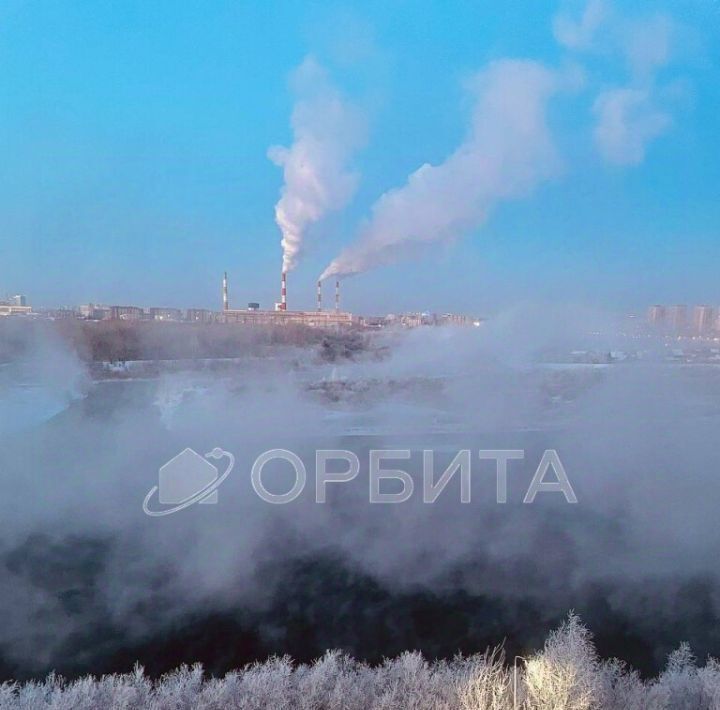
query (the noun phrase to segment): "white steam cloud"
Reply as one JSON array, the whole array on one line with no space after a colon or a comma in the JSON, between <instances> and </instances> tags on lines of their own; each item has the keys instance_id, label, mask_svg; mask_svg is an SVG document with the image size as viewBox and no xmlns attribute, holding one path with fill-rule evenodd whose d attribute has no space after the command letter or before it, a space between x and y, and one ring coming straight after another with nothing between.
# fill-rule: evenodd
<instances>
[{"instance_id":1,"label":"white steam cloud","mask_svg":"<svg viewBox=\"0 0 720 710\"><path fill-rule=\"evenodd\" d=\"M482 224L494 204L501 200L521 196L557 171L559 162L546 122L546 104L561 82L556 74L534 61L504 60L493 63L475 77L472 86L476 98L467 139L441 165L424 164L410 176L404 186L385 193L373 206L371 217L361 230L358 239L328 266L320 278L348 276L388 263L416 251L419 245L448 240Z\"/></svg>"},{"instance_id":2,"label":"white steam cloud","mask_svg":"<svg viewBox=\"0 0 720 710\"><path fill-rule=\"evenodd\" d=\"M274 163L283 168L285 182L275 209L276 221L282 233L283 271L289 271L295 267L301 252L307 228L320 220L329 212L343 208L353 196L358 183L358 174L347 167L353 155L362 142L364 131L363 122L357 110L349 104L332 84L325 69L308 56L294 73L292 83L297 99L292 115L293 143L289 148L274 146L269 149L268 156Z\"/></svg>"},{"instance_id":3,"label":"white steam cloud","mask_svg":"<svg viewBox=\"0 0 720 710\"><path fill-rule=\"evenodd\" d=\"M399 607L355 587L328 591L312 571L299 578L309 592L300 600L284 585L297 558L333 553L357 578L368 576L394 596L419 587L439 596L447 589L494 601L491 608L481 604L473 619L492 626L495 642L510 630L545 626L569 608L611 607L645 640L658 639L666 626L694 643L718 620L716 562L720 548L716 434L720 419L720 370L634 360L603 366L544 365L537 362L579 347L604 352L639 346L612 330L605 317L582 309L540 307L503 314L478 329L431 328L378 334L371 350L339 363L316 359L314 351L277 347L272 357L247 355L228 371L167 372L158 380L90 381L86 397L49 422L5 429L0 416L0 486L9 493L0 499L0 661L41 674L73 661L75 672L99 671L107 647L130 649L125 662L129 668L143 639L174 639L172 629L192 628L196 615L226 611L254 615L257 632L289 653L284 630L294 623L279 610L290 598L311 645L315 629L328 624L316 643L356 648L357 632L340 633L352 617L378 619L396 629L406 628ZM203 453L218 445L237 454L236 471L222 485L218 506L198 506L161 520L145 516L140 507L162 464L187 446ZM437 448L438 476L457 450L527 448L527 462L513 462L508 476L508 504L496 505L496 467L473 456L472 503L462 504L457 476L433 506L421 501L421 450ZM252 491L249 468L260 453L274 447L296 451L308 468L307 490L291 505L269 506ZM414 457L398 466L415 476L415 496L404 505L368 505L368 449L412 447ZM542 449L558 449L581 504L521 504ZM316 505L313 466L316 449L348 448L359 456L363 467L355 482L330 485L328 505ZM268 469L267 487L282 493L292 484L286 468ZM55 373L74 377L80 365L55 346ZM0 392L27 387L29 370L14 371ZM704 587L677 588L698 573L709 579L706 603ZM381 653L393 652L381 629L373 642ZM664 343L643 340L641 347L665 352ZM717 635L698 650L717 649ZM189 646L181 660L200 659ZM404 645L419 637L398 635ZM229 631L227 646L239 642Z\"/></svg>"}]
</instances>

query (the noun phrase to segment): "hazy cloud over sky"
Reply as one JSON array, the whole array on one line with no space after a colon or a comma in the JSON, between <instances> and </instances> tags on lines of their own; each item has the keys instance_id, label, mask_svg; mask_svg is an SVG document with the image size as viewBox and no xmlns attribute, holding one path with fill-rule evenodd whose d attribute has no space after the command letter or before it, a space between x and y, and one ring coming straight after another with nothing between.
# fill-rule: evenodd
<instances>
[{"instance_id":1,"label":"hazy cloud over sky","mask_svg":"<svg viewBox=\"0 0 720 710\"><path fill-rule=\"evenodd\" d=\"M626 17L612 4L603 0L590 0L577 20L562 12L554 20L554 35L563 46L580 53L601 54L616 53L622 58L628 75L626 85L602 88L593 105L593 113L596 122L593 134L596 146L604 160L615 165L637 165L643 161L651 143L670 129L673 125L672 108L664 98L655 74L672 60L672 44L675 25L668 15L660 13L637 17Z\"/></svg>"},{"instance_id":2,"label":"hazy cloud over sky","mask_svg":"<svg viewBox=\"0 0 720 710\"><path fill-rule=\"evenodd\" d=\"M607 14L604 0L589 0L581 16L577 20L565 14L558 14L553 21L554 34L558 42L570 49L580 50L589 48L592 44L596 30L601 25Z\"/></svg>"},{"instance_id":3,"label":"hazy cloud over sky","mask_svg":"<svg viewBox=\"0 0 720 710\"><path fill-rule=\"evenodd\" d=\"M672 124L672 120L668 114L654 107L649 89L629 88L617 88L600 93L592 109L597 119L594 135L597 146L604 158L609 162L621 165L635 165L641 163L645 157L648 144L668 130Z\"/></svg>"}]
</instances>

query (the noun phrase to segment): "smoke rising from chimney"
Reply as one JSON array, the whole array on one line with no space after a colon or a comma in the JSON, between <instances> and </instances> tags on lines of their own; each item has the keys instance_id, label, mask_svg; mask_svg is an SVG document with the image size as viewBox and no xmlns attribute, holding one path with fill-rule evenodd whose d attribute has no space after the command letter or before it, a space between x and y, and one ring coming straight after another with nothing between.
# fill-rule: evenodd
<instances>
[{"instance_id":1,"label":"smoke rising from chimney","mask_svg":"<svg viewBox=\"0 0 720 710\"><path fill-rule=\"evenodd\" d=\"M470 87L476 98L467 138L443 163L434 166L426 163L410 175L406 184L383 194L372 208L370 218L360 230L359 238L333 261L321 275L321 279L351 275L413 255L420 244L449 240L480 225L497 201L521 196L558 171L559 162L546 121L546 102L562 85L561 77L534 61L503 60L492 63L472 80Z\"/></svg>"},{"instance_id":2,"label":"smoke rising from chimney","mask_svg":"<svg viewBox=\"0 0 720 710\"><path fill-rule=\"evenodd\" d=\"M348 103L331 83L326 70L309 56L292 75L292 86L297 98L292 114L293 143L290 147L274 146L269 149L268 156L275 164L283 168L284 185L275 209L276 221L282 233L283 271L293 270L301 252L307 228L320 220L329 212L343 208L354 195L358 182L358 174L348 167L350 160L363 141L364 130L363 121L358 111Z\"/></svg>"}]
</instances>

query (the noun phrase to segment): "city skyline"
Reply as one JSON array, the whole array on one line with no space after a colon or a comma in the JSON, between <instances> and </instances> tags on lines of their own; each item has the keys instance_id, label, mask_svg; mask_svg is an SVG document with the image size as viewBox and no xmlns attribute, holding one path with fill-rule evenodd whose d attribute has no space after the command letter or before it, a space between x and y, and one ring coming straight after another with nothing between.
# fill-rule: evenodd
<instances>
[{"instance_id":1,"label":"city skyline","mask_svg":"<svg viewBox=\"0 0 720 710\"><path fill-rule=\"evenodd\" d=\"M56 319L70 318L90 321L113 320L204 323L222 322L241 325L302 324L313 326L351 326L372 327L397 324L410 325L480 325L485 317L477 314L424 311L407 312L387 310L376 313L352 313L341 304L340 283L336 281L332 300L323 301L321 281L317 285L315 309L307 310L291 307L285 302L262 304L258 302L236 303L230 301L228 274L223 273L220 301L215 307L206 308L186 305L182 307L154 305L91 303L33 309L26 295L7 296L0 300L0 316L22 316ZM656 335L664 336L720 338L720 306L705 304L655 304L647 307L644 320ZM624 313L627 319L636 320L638 313Z\"/></svg>"}]
</instances>

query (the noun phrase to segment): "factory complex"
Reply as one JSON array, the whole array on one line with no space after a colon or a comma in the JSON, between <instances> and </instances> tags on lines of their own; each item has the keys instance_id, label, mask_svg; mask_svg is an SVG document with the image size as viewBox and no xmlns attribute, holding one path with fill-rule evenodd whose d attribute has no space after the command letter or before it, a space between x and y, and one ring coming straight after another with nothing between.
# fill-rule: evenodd
<instances>
[{"instance_id":1,"label":"factory complex","mask_svg":"<svg viewBox=\"0 0 720 710\"><path fill-rule=\"evenodd\" d=\"M35 310L27 304L26 296L16 296L6 301L0 301L0 316L22 316L55 320L74 319L89 321L136 321L203 323L221 323L251 326L299 326L329 329L365 328L378 329L388 326L410 327L446 325L471 326L480 324L477 318L457 314L413 313L391 314L380 316L366 316L356 315L341 309L341 284L339 280L335 280L332 307L328 309L323 307L323 282L317 281L316 310L292 310L288 308L287 272L283 271L281 275L280 298L271 309L263 309L258 302L250 302L243 308L235 308L230 305L228 273L223 274L222 285L222 309L216 310L198 308L144 307L133 305L104 305L91 303L77 307Z\"/></svg>"}]
</instances>

